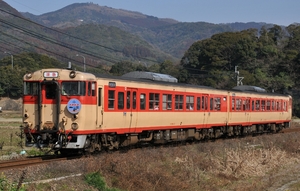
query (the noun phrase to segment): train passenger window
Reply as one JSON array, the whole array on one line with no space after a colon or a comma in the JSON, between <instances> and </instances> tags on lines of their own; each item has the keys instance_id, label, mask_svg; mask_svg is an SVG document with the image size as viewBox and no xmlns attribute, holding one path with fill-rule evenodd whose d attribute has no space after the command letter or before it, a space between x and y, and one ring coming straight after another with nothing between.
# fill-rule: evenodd
<instances>
[{"instance_id":1,"label":"train passenger window","mask_svg":"<svg viewBox=\"0 0 300 191\"><path fill-rule=\"evenodd\" d=\"M131 102L130 98L131 100L131 92L129 91L127 91L127 97L126 98L127 102L126 100L127 106L127 107L125 108L130 109L131 105L130 107Z\"/></svg>"},{"instance_id":2,"label":"train passenger window","mask_svg":"<svg viewBox=\"0 0 300 191\"><path fill-rule=\"evenodd\" d=\"M114 109L115 95L115 90L109 90L108 93L108 108L110 109Z\"/></svg>"},{"instance_id":3,"label":"train passenger window","mask_svg":"<svg viewBox=\"0 0 300 191\"><path fill-rule=\"evenodd\" d=\"M252 111L256 110L255 109L255 103L256 102L252 101Z\"/></svg>"},{"instance_id":4,"label":"train passenger window","mask_svg":"<svg viewBox=\"0 0 300 191\"><path fill-rule=\"evenodd\" d=\"M261 110L264 111L265 111L265 100L261 100Z\"/></svg>"},{"instance_id":5,"label":"train passenger window","mask_svg":"<svg viewBox=\"0 0 300 191\"><path fill-rule=\"evenodd\" d=\"M232 111L235 111L235 98L232 98Z\"/></svg>"},{"instance_id":6,"label":"train passenger window","mask_svg":"<svg viewBox=\"0 0 300 191\"><path fill-rule=\"evenodd\" d=\"M272 111L275 111L275 102L276 101L272 100Z\"/></svg>"},{"instance_id":7,"label":"train passenger window","mask_svg":"<svg viewBox=\"0 0 300 191\"><path fill-rule=\"evenodd\" d=\"M220 109L221 111L221 98L217 97L219 98L215 98L214 101L214 109L219 111Z\"/></svg>"},{"instance_id":8,"label":"train passenger window","mask_svg":"<svg viewBox=\"0 0 300 191\"><path fill-rule=\"evenodd\" d=\"M207 110L208 102L208 98L206 96L202 96L202 110Z\"/></svg>"},{"instance_id":9,"label":"train passenger window","mask_svg":"<svg viewBox=\"0 0 300 191\"><path fill-rule=\"evenodd\" d=\"M212 112L213 108L213 98L210 98L210 109Z\"/></svg>"},{"instance_id":10,"label":"train passenger window","mask_svg":"<svg viewBox=\"0 0 300 191\"><path fill-rule=\"evenodd\" d=\"M277 101L277 111L281 111L281 102L279 101Z\"/></svg>"},{"instance_id":11,"label":"train passenger window","mask_svg":"<svg viewBox=\"0 0 300 191\"><path fill-rule=\"evenodd\" d=\"M193 110L194 106L194 96L186 96L186 109L189 110Z\"/></svg>"},{"instance_id":12,"label":"train passenger window","mask_svg":"<svg viewBox=\"0 0 300 191\"><path fill-rule=\"evenodd\" d=\"M266 110L269 111L270 111L271 107L271 101L269 100L267 100Z\"/></svg>"},{"instance_id":13,"label":"train passenger window","mask_svg":"<svg viewBox=\"0 0 300 191\"><path fill-rule=\"evenodd\" d=\"M133 101L132 105L132 108L135 109L136 109L136 92L134 90L133 94L133 98L132 103Z\"/></svg>"},{"instance_id":14,"label":"train passenger window","mask_svg":"<svg viewBox=\"0 0 300 191\"><path fill-rule=\"evenodd\" d=\"M159 94L157 93L150 93L149 96L149 109L152 110L159 110Z\"/></svg>"},{"instance_id":15,"label":"train passenger window","mask_svg":"<svg viewBox=\"0 0 300 191\"><path fill-rule=\"evenodd\" d=\"M124 109L124 92L118 92L118 109Z\"/></svg>"},{"instance_id":16,"label":"train passenger window","mask_svg":"<svg viewBox=\"0 0 300 191\"><path fill-rule=\"evenodd\" d=\"M260 110L260 100L256 100L255 103L255 110L258 111Z\"/></svg>"},{"instance_id":17,"label":"train passenger window","mask_svg":"<svg viewBox=\"0 0 300 191\"><path fill-rule=\"evenodd\" d=\"M245 105L246 103L245 110L248 111L250 110L250 102L251 104L250 99L246 99L246 102Z\"/></svg>"},{"instance_id":18,"label":"train passenger window","mask_svg":"<svg viewBox=\"0 0 300 191\"><path fill-rule=\"evenodd\" d=\"M163 105L162 106L163 110L171 110L172 108L172 94L163 94L163 98L162 103Z\"/></svg>"},{"instance_id":19,"label":"train passenger window","mask_svg":"<svg viewBox=\"0 0 300 191\"><path fill-rule=\"evenodd\" d=\"M241 111L242 100L240 99L236 99L236 111Z\"/></svg>"},{"instance_id":20,"label":"train passenger window","mask_svg":"<svg viewBox=\"0 0 300 191\"><path fill-rule=\"evenodd\" d=\"M91 82L88 82L88 96L92 95L91 94Z\"/></svg>"},{"instance_id":21,"label":"train passenger window","mask_svg":"<svg viewBox=\"0 0 300 191\"><path fill-rule=\"evenodd\" d=\"M64 81L66 82L62 82L62 95L77 95L84 96L86 93L86 84L85 82L73 81L66 81L68 82Z\"/></svg>"},{"instance_id":22,"label":"train passenger window","mask_svg":"<svg viewBox=\"0 0 300 191\"><path fill-rule=\"evenodd\" d=\"M286 102L283 102L283 111L287 111L287 106Z\"/></svg>"},{"instance_id":23,"label":"train passenger window","mask_svg":"<svg viewBox=\"0 0 300 191\"><path fill-rule=\"evenodd\" d=\"M175 110L182 110L183 108L183 95L175 95Z\"/></svg>"},{"instance_id":24,"label":"train passenger window","mask_svg":"<svg viewBox=\"0 0 300 191\"><path fill-rule=\"evenodd\" d=\"M140 93L140 108L141 110L145 110L146 108L146 94L142 93L141 95Z\"/></svg>"},{"instance_id":25,"label":"train passenger window","mask_svg":"<svg viewBox=\"0 0 300 191\"><path fill-rule=\"evenodd\" d=\"M201 108L201 97L197 97L197 110L200 110Z\"/></svg>"},{"instance_id":26,"label":"train passenger window","mask_svg":"<svg viewBox=\"0 0 300 191\"><path fill-rule=\"evenodd\" d=\"M24 82L24 89L23 94L26 95L38 95L38 83L36 82Z\"/></svg>"}]
</instances>

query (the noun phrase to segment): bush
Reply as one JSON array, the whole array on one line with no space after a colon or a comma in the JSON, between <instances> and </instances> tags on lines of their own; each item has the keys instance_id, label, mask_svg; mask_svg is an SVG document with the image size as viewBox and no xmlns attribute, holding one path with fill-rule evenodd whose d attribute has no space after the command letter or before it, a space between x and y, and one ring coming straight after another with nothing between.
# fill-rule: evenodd
<instances>
[{"instance_id":1,"label":"bush","mask_svg":"<svg viewBox=\"0 0 300 191\"><path fill-rule=\"evenodd\" d=\"M87 174L85 177L86 182L90 185L96 188L100 191L119 191L119 189L113 188L109 188L107 187L104 179L99 173L100 172L95 172L93 173Z\"/></svg>"}]
</instances>

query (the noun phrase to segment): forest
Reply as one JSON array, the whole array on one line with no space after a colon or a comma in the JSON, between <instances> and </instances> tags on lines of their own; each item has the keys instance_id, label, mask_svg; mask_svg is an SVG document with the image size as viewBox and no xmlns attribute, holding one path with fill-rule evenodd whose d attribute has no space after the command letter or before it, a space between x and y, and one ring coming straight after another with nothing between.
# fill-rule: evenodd
<instances>
[{"instance_id":1,"label":"forest","mask_svg":"<svg viewBox=\"0 0 300 191\"><path fill-rule=\"evenodd\" d=\"M260 30L256 29L250 29L237 32L225 32L216 34L207 39L196 41L186 50L179 63L175 63L169 60L149 65L144 63L125 61L121 61L111 66L105 66L101 65L87 68L87 72L98 74L104 73L118 76L131 71L148 71L168 74L178 78L179 82L191 84L211 86L217 88L230 89L237 85L235 68L239 71L239 76L243 77L242 83L245 85L254 85L265 89L269 92L292 94L293 98L293 112L295 116L300 116L299 97L300 81L298 81L300 68L300 25L293 24L286 27L275 25L269 28L263 27ZM62 68L68 67L66 63L62 63L52 57L35 53L23 53L13 56L13 64L9 54L0 61L0 97L8 97L17 98L22 96L22 80L24 73L43 68L51 68L55 67ZM148 53L143 50L133 50L141 56ZM77 70L82 70L82 66L76 65ZM128 52L132 52L131 47L128 47Z\"/></svg>"}]
</instances>

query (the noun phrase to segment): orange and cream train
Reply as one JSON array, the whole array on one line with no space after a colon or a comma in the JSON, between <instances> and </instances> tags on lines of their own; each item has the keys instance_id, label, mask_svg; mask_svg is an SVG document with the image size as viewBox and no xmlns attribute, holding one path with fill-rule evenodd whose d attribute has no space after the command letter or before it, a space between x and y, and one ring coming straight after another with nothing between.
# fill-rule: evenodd
<instances>
[{"instance_id":1,"label":"orange and cream train","mask_svg":"<svg viewBox=\"0 0 300 191\"><path fill-rule=\"evenodd\" d=\"M268 132L277 132L285 128L289 127L292 114L292 96L261 92L259 87L239 86L233 90L220 90L209 87L175 83L178 81L170 76L162 74L146 72L133 72L120 77L97 77L93 74L67 69L43 69L24 75L23 126L26 137L26 146L50 147L66 154L70 152L92 152L107 149L113 149L125 146L147 143L160 144L174 141L197 140L216 138L223 136L234 136L254 134Z\"/></svg>"}]
</instances>

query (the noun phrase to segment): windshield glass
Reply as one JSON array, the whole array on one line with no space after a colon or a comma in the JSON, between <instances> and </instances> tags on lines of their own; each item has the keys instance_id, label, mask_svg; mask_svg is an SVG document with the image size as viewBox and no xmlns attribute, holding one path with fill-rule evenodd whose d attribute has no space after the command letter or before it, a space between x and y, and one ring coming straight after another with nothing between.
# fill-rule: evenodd
<instances>
[{"instance_id":1,"label":"windshield glass","mask_svg":"<svg viewBox=\"0 0 300 191\"><path fill-rule=\"evenodd\" d=\"M73 81L70 81L66 82L62 82L62 95L83 95L81 96L85 95L86 87L86 86L85 82Z\"/></svg>"},{"instance_id":2,"label":"windshield glass","mask_svg":"<svg viewBox=\"0 0 300 191\"><path fill-rule=\"evenodd\" d=\"M24 86L23 95L37 95L38 93L38 82L24 82Z\"/></svg>"}]
</instances>

